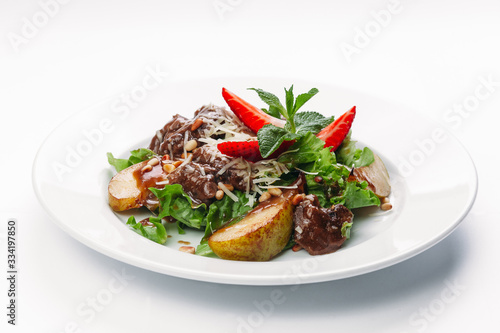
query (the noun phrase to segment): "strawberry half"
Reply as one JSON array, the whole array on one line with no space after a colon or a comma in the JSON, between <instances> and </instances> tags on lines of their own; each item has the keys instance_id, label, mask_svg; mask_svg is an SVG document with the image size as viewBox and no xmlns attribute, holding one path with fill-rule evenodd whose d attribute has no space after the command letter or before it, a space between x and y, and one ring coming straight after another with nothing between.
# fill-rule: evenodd
<instances>
[{"instance_id":1,"label":"strawberry half","mask_svg":"<svg viewBox=\"0 0 500 333\"><path fill-rule=\"evenodd\" d=\"M263 159L262 158L259 148L258 141L228 141L220 143L217 146L220 152L226 155L234 157L242 157L248 161L255 162Z\"/></svg>"},{"instance_id":2,"label":"strawberry half","mask_svg":"<svg viewBox=\"0 0 500 333\"><path fill-rule=\"evenodd\" d=\"M248 161L253 162L259 161L263 159L260 153L260 148L257 140L253 141L228 141L220 143L217 146L220 152L226 155L233 157L242 157ZM287 150L296 141L284 141L276 151L271 154L268 158L277 158L281 154Z\"/></svg>"},{"instance_id":3,"label":"strawberry half","mask_svg":"<svg viewBox=\"0 0 500 333\"><path fill-rule=\"evenodd\" d=\"M351 127L356 114L356 108L355 106L341 116L332 123L319 132L316 136L325 142L324 148L331 147L331 151L335 151L342 143L348 134Z\"/></svg>"},{"instance_id":4,"label":"strawberry half","mask_svg":"<svg viewBox=\"0 0 500 333\"><path fill-rule=\"evenodd\" d=\"M284 127L285 121L271 116L267 114L260 109L252 105L226 89L227 88L222 88L222 95L226 102L230 108L243 123L248 127L255 133L266 124L272 124L278 127Z\"/></svg>"}]
</instances>

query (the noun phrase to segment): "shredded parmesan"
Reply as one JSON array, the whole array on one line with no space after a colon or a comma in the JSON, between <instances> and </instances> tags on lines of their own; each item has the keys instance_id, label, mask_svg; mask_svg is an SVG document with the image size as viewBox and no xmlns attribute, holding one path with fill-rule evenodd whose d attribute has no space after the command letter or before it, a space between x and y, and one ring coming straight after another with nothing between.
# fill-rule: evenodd
<instances>
[{"instance_id":1,"label":"shredded parmesan","mask_svg":"<svg viewBox=\"0 0 500 333\"><path fill-rule=\"evenodd\" d=\"M230 197L233 201L238 202L238 200L237 196L230 191L228 189L222 182L219 182L218 185L223 192Z\"/></svg>"},{"instance_id":2,"label":"shredded parmesan","mask_svg":"<svg viewBox=\"0 0 500 333\"><path fill-rule=\"evenodd\" d=\"M190 154L189 154L187 158L185 158L183 162L182 161L182 165L181 163L178 168L182 167L187 164L191 162L192 160L192 156L194 155Z\"/></svg>"},{"instance_id":3,"label":"shredded parmesan","mask_svg":"<svg viewBox=\"0 0 500 333\"><path fill-rule=\"evenodd\" d=\"M264 178L255 179L254 178L253 183L256 184L264 182L268 183L272 183L276 181L280 180L280 178L274 177L262 177Z\"/></svg>"},{"instance_id":4,"label":"shredded parmesan","mask_svg":"<svg viewBox=\"0 0 500 333\"><path fill-rule=\"evenodd\" d=\"M305 174L313 175L317 175L319 173L317 172L308 172L296 167L294 168L304 173Z\"/></svg>"},{"instance_id":5,"label":"shredded parmesan","mask_svg":"<svg viewBox=\"0 0 500 333\"><path fill-rule=\"evenodd\" d=\"M297 188L297 185L287 186L278 186L271 185L267 186L260 186L260 188L268 189L271 188L278 188L289 189L293 189Z\"/></svg>"},{"instance_id":6,"label":"shredded parmesan","mask_svg":"<svg viewBox=\"0 0 500 333\"><path fill-rule=\"evenodd\" d=\"M222 174L232 166L238 163L241 163L242 159L241 157L236 159L235 159L227 164L222 168L218 171L217 175L221 175Z\"/></svg>"}]
</instances>

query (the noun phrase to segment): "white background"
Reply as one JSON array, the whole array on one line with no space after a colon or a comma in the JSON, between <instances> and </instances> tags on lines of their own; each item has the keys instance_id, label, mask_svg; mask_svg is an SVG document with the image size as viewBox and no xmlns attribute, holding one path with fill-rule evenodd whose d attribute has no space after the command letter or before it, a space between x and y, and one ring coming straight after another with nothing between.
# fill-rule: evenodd
<instances>
[{"instance_id":1,"label":"white background","mask_svg":"<svg viewBox=\"0 0 500 333\"><path fill-rule=\"evenodd\" d=\"M175 1L145 0L72 1L54 6L55 0L27 1L0 0L0 120L1 170L2 268L5 263L5 222L14 216L19 224L18 326L6 325L7 284L2 276L0 327L8 327L10 332L134 332L152 330L199 332L296 332L303 330L361 332L439 332L490 331L498 326L500 287L498 265L500 219L498 184L498 159L500 92L500 4L496 1L409 1L319 1L209 0ZM129 91L145 76L147 66L168 71L170 80L226 75L299 78L325 80L412 107L418 113L426 114L450 130L469 151L479 173L479 191L474 207L457 230L433 248L403 263L369 274L343 280L301 286L296 291L286 287L229 286L185 280L153 273L115 261L77 242L54 225L38 203L31 186L31 163L43 139L67 117L104 99ZM453 107L472 100L482 79L491 80L490 94L452 123L446 116ZM110 288L115 291L108 303L97 311L79 312ZM282 303L271 307L265 302L276 289L283 293ZM117 292L114 274L123 273L134 278L123 283ZM356 47L356 54L345 55L346 44ZM370 36L364 39L359 31L367 29ZM159 88L152 93L166 93Z\"/></svg>"}]
</instances>

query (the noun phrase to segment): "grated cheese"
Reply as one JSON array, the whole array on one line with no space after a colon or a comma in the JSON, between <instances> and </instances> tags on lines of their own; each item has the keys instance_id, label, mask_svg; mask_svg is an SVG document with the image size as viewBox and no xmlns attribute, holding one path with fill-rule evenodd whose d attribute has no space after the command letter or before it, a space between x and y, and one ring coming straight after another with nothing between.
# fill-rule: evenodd
<instances>
[{"instance_id":1,"label":"grated cheese","mask_svg":"<svg viewBox=\"0 0 500 333\"><path fill-rule=\"evenodd\" d=\"M223 192L230 197L233 201L238 202L239 200L235 194L228 190L228 188L221 182L219 182L218 185Z\"/></svg>"}]
</instances>

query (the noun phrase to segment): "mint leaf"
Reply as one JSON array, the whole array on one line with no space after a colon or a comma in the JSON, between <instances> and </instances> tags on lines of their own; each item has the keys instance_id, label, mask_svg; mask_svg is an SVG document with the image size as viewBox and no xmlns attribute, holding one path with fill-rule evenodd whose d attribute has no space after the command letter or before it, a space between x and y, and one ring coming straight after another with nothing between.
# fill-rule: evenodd
<instances>
[{"instance_id":1,"label":"mint leaf","mask_svg":"<svg viewBox=\"0 0 500 333\"><path fill-rule=\"evenodd\" d=\"M257 136L259 144L261 156L265 158L269 157L272 153L278 149L284 141L289 141L294 140L299 137L299 135L292 133L285 129L269 124L265 125L258 131Z\"/></svg>"},{"instance_id":2,"label":"mint leaf","mask_svg":"<svg viewBox=\"0 0 500 333\"><path fill-rule=\"evenodd\" d=\"M247 89L256 91L261 100L271 107L277 108L283 116L287 117L286 111L285 109L279 100L279 98L273 94L257 88L249 88Z\"/></svg>"},{"instance_id":3,"label":"mint leaf","mask_svg":"<svg viewBox=\"0 0 500 333\"><path fill-rule=\"evenodd\" d=\"M290 115L293 109L294 103L293 84L288 91L285 87L286 104L287 113L290 117Z\"/></svg>"},{"instance_id":4,"label":"mint leaf","mask_svg":"<svg viewBox=\"0 0 500 333\"><path fill-rule=\"evenodd\" d=\"M311 132L315 134L322 130L322 129L330 124L334 119L334 117L325 117L317 112L309 111L305 111L296 114L294 119L296 128L296 133L301 134Z\"/></svg>"},{"instance_id":5,"label":"mint leaf","mask_svg":"<svg viewBox=\"0 0 500 333\"><path fill-rule=\"evenodd\" d=\"M274 117L279 119L281 118L281 114L278 108L274 107L275 106L270 106L269 109L262 108L263 111L268 114Z\"/></svg>"},{"instance_id":6,"label":"mint leaf","mask_svg":"<svg viewBox=\"0 0 500 333\"><path fill-rule=\"evenodd\" d=\"M298 95L295 102L293 109L293 114L294 114L310 99L319 92L319 90L315 88L313 88L309 90L309 92Z\"/></svg>"}]
</instances>

